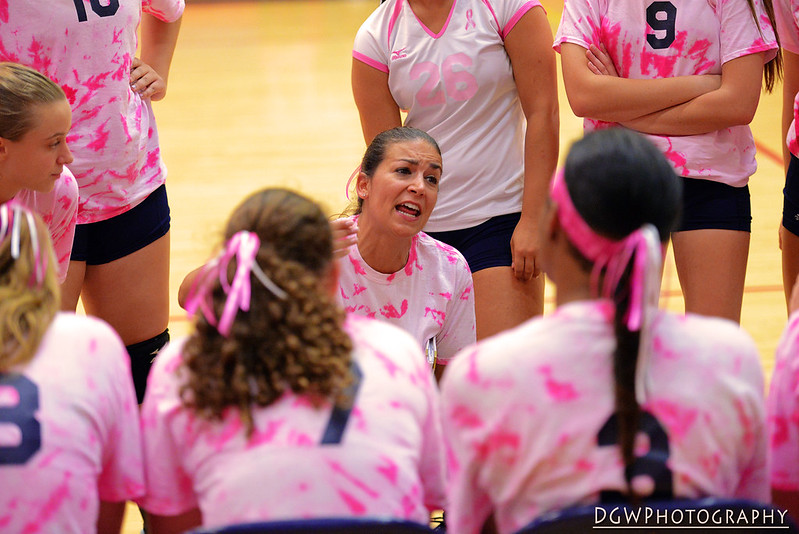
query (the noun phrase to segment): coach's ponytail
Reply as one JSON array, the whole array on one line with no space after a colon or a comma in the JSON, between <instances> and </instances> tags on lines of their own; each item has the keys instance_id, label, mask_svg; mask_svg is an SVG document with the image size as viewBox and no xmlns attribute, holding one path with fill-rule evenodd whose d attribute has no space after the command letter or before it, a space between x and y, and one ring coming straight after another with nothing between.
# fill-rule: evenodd
<instances>
[{"instance_id":1,"label":"coach's ponytail","mask_svg":"<svg viewBox=\"0 0 799 534\"><path fill-rule=\"evenodd\" d=\"M192 298L202 300L195 308L205 311L197 314L194 333L187 342L183 355L189 376L181 392L184 403L203 417L219 420L228 407L237 408L249 433L253 428L251 406L268 406L288 391L308 395L312 402L337 401L350 382L351 340L342 328L344 314L335 303L324 285L332 262L332 239L328 220L313 202L295 193L281 189L268 189L253 194L235 210L228 224L222 263L217 262L209 270L222 269L222 275L200 276L207 287L198 289ZM227 314L239 282L247 285L247 306L235 303L232 315ZM255 246L251 256L241 253L249 244ZM242 262L250 263L242 269Z\"/></svg>"}]
</instances>

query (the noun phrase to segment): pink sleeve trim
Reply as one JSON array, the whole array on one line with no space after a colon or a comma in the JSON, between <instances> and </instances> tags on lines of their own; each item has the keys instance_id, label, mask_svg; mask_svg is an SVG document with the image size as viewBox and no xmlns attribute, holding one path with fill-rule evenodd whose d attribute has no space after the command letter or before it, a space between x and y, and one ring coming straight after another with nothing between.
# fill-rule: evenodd
<instances>
[{"instance_id":1,"label":"pink sleeve trim","mask_svg":"<svg viewBox=\"0 0 799 534\"><path fill-rule=\"evenodd\" d=\"M553 44L553 49L560 54L561 50L561 45L564 43L568 43L577 45L582 47L587 50L591 44L583 39L570 36L563 36L559 38L556 38Z\"/></svg>"},{"instance_id":2,"label":"pink sleeve trim","mask_svg":"<svg viewBox=\"0 0 799 534\"><path fill-rule=\"evenodd\" d=\"M530 0L523 5L511 18L506 26L502 29L500 34L503 40L504 40L516 24L521 18L525 14L531 9L537 7L541 7L546 14L546 11L542 5L536 0Z\"/></svg>"},{"instance_id":3,"label":"pink sleeve trim","mask_svg":"<svg viewBox=\"0 0 799 534\"><path fill-rule=\"evenodd\" d=\"M362 62L374 68L383 72L388 73L389 71L388 66L373 59L357 51L353 50L353 58Z\"/></svg>"}]
</instances>

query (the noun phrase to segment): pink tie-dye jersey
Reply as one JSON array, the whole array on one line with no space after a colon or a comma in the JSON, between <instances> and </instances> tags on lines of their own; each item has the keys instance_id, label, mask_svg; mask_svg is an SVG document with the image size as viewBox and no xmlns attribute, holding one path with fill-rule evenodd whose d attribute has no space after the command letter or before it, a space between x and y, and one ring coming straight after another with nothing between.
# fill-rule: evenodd
<instances>
[{"instance_id":1,"label":"pink tie-dye jersey","mask_svg":"<svg viewBox=\"0 0 799 534\"><path fill-rule=\"evenodd\" d=\"M626 490L620 451L613 440L604 445L598 434L614 413L613 349L615 345L612 322L613 305L607 301L582 301L561 306L550 316L534 319L513 330L490 339L460 353L446 371L441 385L445 436L450 448L450 489L446 523L458 534L477 533L492 510L500 533L513 532L544 512L598 501L600 490ZM636 453L663 466L659 458L665 458L672 494L679 497L732 496L769 501L766 430L762 370L753 340L731 321L692 315L680 316L659 311L652 324L653 351L649 368L652 385L643 408L654 417L669 439L665 444L640 433ZM647 480L634 478L635 487L642 492Z\"/></svg>"},{"instance_id":2,"label":"pink tie-dye jersey","mask_svg":"<svg viewBox=\"0 0 799 534\"><path fill-rule=\"evenodd\" d=\"M772 486L778 489L788 491L799 491L799 311L791 315L776 352L775 366L771 380L768 398L768 410L770 433L770 443L772 456L771 479Z\"/></svg>"},{"instance_id":3,"label":"pink tie-dye jersey","mask_svg":"<svg viewBox=\"0 0 799 534\"><path fill-rule=\"evenodd\" d=\"M780 44L786 50L794 54L799 54L799 0L774 0L773 3L777 28L780 38ZM799 94L794 101L794 118L789 127L785 141L792 155L799 157L799 141L797 141L797 126L796 117L799 116Z\"/></svg>"},{"instance_id":4,"label":"pink tie-dye jersey","mask_svg":"<svg viewBox=\"0 0 799 534\"><path fill-rule=\"evenodd\" d=\"M412 238L408 262L403 269L391 274L384 274L374 270L362 259L357 246L350 247L348 256L340 259L339 301L347 312L390 322L409 332L423 348L429 339L435 337L439 362L445 364L461 349L475 342L475 318L472 276L465 259L456 249L421 232Z\"/></svg>"},{"instance_id":5,"label":"pink tie-dye jersey","mask_svg":"<svg viewBox=\"0 0 799 534\"><path fill-rule=\"evenodd\" d=\"M88 317L59 312L47 332L33 360L0 376L0 531L10 533L34 533L83 534L95 532L100 501L119 502L139 497L145 490L137 404L130 373L129 358L120 339L104 322Z\"/></svg>"},{"instance_id":6,"label":"pink tie-dye jersey","mask_svg":"<svg viewBox=\"0 0 799 534\"><path fill-rule=\"evenodd\" d=\"M148 493L140 502L144 509L159 515L175 515L199 506L206 527L247 521L334 516L385 516L427 523L430 510L444 506L444 459L437 388L416 343L405 333L391 325L350 315L345 326L354 344L353 358L363 375L341 441L319 444L332 414L330 403L315 409L306 397L288 393L270 406L254 410L255 433L248 440L237 410L229 409L222 422L210 422L200 419L184 407L178 394L186 372L181 366L181 342L171 344L159 354L152 370L141 415Z\"/></svg>"},{"instance_id":7,"label":"pink tie-dye jersey","mask_svg":"<svg viewBox=\"0 0 799 534\"><path fill-rule=\"evenodd\" d=\"M566 0L562 18L555 39L555 49L560 51L560 44L566 42L588 48L590 44L605 45L621 78L647 79L706 74L721 74L723 63L749 54L764 52L767 61L775 56L777 45L773 30L760 0L754 0L759 25L755 22L746 0L672 0L661 2L634 0ZM685 136L647 135L649 139L662 150L680 176L706 179L743 187L756 169L755 146L749 125L741 125L705 134ZM586 132L609 125L588 118L583 122Z\"/></svg>"},{"instance_id":8,"label":"pink tie-dye jersey","mask_svg":"<svg viewBox=\"0 0 799 534\"><path fill-rule=\"evenodd\" d=\"M72 109L72 128L67 138L75 161L69 166L78 181L80 193L78 224L101 221L120 214L137 205L165 181L166 170L161 160L156 127L149 99L144 102L129 86L129 70L138 45L137 33L142 11L171 22L182 15L185 0L109 0L102 2L83 0L49 0L45 3L31 0L0 0L0 61L11 61L27 65L47 75L64 89Z\"/></svg>"},{"instance_id":9,"label":"pink tie-dye jersey","mask_svg":"<svg viewBox=\"0 0 799 534\"><path fill-rule=\"evenodd\" d=\"M447 21L436 35L417 18L407 0L387 0L375 10L359 29L354 43L353 58L388 74L388 84L392 97L400 108L408 111L404 124L427 131L440 145L445 163L437 204L425 228L429 231L448 231L476 226L495 216L521 211L523 187L525 118L521 105L509 57L505 49L505 38L529 10L542 7L538 0L453 0Z\"/></svg>"},{"instance_id":10,"label":"pink tie-dye jersey","mask_svg":"<svg viewBox=\"0 0 799 534\"><path fill-rule=\"evenodd\" d=\"M70 171L64 168L60 178L56 182L53 190L47 193L42 193L29 190L21 190L14 199L39 214L49 228L58 264L58 278L62 284L65 280L67 275L77 219L78 201L78 188L76 180Z\"/></svg>"}]
</instances>

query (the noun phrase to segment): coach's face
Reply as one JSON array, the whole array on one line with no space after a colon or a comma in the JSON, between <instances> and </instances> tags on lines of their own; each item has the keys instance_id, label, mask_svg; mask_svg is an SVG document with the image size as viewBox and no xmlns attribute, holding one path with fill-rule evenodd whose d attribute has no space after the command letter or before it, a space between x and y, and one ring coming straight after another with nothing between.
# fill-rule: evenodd
<instances>
[{"instance_id":1,"label":"coach's face","mask_svg":"<svg viewBox=\"0 0 799 534\"><path fill-rule=\"evenodd\" d=\"M358 196L363 199L362 214L373 220L375 224L401 237L411 237L421 231L435 207L442 170L442 158L434 146L422 139L397 142L387 147L383 161L379 164L371 178L362 173L359 175L356 188Z\"/></svg>"}]
</instances>

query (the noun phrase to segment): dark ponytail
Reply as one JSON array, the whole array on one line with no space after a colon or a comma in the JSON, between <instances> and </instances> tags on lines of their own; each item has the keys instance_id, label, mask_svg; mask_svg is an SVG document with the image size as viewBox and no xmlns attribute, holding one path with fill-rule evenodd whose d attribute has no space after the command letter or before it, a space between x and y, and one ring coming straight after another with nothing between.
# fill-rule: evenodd
<instances>
[{"instance_id":1,"label":"dark ponytail","mask_svg":"<svg viewBox=\"0 0 799 534\"><path fill-rule=\"evenodd\" d=\"M662 242L666 243L679 215L681 199L681 184L667 160L653 144L635 132L621 128L592 132L573 145L566 159L564 177L573 204L584 220L596 233L612 239L622 239L648 223L657 229ZM630 331L625 320L631 300L630 280L633 255L612 297L615 305L614 328L616 341L613 356L615 410L618 423L618 441L625 466L628 470L635 461L634 445L641 418L641 411L636 396L635 384L641 335L639 331ZM592 262L585 258L572 245L572 252L582 260L586 270L591 270ZM628 492L634 500L635 496L628 479Z\"/></svg>"}]
</instances>

